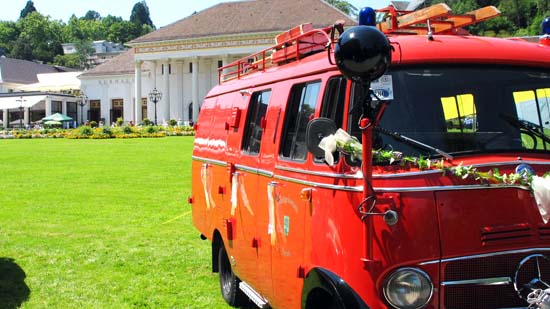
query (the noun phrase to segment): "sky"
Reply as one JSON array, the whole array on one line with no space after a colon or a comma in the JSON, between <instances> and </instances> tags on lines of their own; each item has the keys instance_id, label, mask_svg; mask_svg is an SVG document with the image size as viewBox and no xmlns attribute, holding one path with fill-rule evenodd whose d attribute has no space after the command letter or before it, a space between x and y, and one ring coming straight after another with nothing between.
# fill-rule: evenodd
<instances>
[{"instance_id":1,"label":"sky","mask_svg":"<svg viewBox=\"0 0 550 309\"><path fill-rule=\"evenodd\" d=\"M122 17L125 21L129 19L133 6L140 0L33 0L35 8L43 15L48 15L55 20L61 20L66 23L74 13L78 18L84 16L88 10L92 10L96 11L102 16L112 15ZM194 12L203 10L225 1L205 0L193 0L189 1L175 0L145 0L150 12L150 16L155 26L158 28L165 26L188 16ZM27 0L3 0L2 6L0 10L0 20L5 21L15 21L19 18L21 10L25 7ZM358 9L365 6L370 6L374 8L380 8L385 7L389 4L389 0L347 0Z\"/></svg>"}]
</instances>

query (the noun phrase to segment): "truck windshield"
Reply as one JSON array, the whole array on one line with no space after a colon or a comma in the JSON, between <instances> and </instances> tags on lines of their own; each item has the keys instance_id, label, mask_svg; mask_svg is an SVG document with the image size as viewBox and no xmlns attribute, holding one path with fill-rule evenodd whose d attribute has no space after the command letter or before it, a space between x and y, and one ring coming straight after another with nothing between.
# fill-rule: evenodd
<instances>
[{"instance_id":1,"label":"truck windshield","mask_svg":"<svg viewBox=\"0 0 550 309\"><path fill-rule=\"evenodd\" d=\"M399 151L408 156L441 157L441 153L432 150L439 149L445 153L457 155L464 153L515 151L550 151L550 70L527 68L483 66L459 66L405 67L393 69L384 76L386 82L383 90L376 89L376 82L372 87L375 92L388 96L389 104L379 124L380 130L375 130L374 148ZM354 106L360 103L361 92L357 83L353 89L348 130L355 136L361 135L357 125L360 114ZM402 139L397 139L383 132L393 132L428 145L434 149L418 147Z\"/></svg>"}]
</instances>

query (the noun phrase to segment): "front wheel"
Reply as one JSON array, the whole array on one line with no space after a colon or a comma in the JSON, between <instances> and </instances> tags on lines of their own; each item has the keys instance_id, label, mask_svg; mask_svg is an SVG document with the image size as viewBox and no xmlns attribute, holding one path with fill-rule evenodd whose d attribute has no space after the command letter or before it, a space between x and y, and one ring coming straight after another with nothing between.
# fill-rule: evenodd
<instances>
[{"instance_id":1,"label":"front wheel","mask_svg":"<svg viewBox=\"0 0 550 309\"><path fill-rule=\"evenodd\" d=\"M218 254L219 277L221 292L224 299L229 305L233 307L237 307L241 306L245 304L247 299L246 295L239 289L239 285L240 281L238 277L233 273L225 248L222 243L219 249Z\"/></svg>"}]
</instances>

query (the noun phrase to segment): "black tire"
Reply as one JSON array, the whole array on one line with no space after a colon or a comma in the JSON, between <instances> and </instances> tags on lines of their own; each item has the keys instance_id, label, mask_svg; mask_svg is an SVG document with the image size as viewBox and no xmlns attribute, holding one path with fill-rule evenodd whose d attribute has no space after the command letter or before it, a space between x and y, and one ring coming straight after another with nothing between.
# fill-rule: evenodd
<instances>
[{"instance_id":1,"label":"black tire","mask_svg":"<svg viewBox=\"0 0 550 309\"><path fill-rule=\"evenodd\" d=\"M224 299L230 306L234 307L238 307L242 306L247 303L248 298L239 288L240 279L233 273L226 251L223 244L219 247L218 255L219 279L221 292Z\"/></svg>"}]
</instances>

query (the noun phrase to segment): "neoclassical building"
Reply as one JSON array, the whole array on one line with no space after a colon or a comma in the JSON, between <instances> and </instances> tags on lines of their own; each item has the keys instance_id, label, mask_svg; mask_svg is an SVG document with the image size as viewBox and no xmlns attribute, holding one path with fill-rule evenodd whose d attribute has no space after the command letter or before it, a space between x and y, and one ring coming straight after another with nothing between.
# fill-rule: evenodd
<instances>
[{"instance_id":1,"label":"neoclassical building","mask_svg":"<svg viewBox=\"0 0 550 309\"><path fill-rule=\"evenodd\" d=\"M348 26L356 23L347 15L322 0L249 0L244 1L221 3L194 14L127 43L131 50L79 76L82 91L88 96L89 103L86 107L87 119L111 123L120 117L126 122L140 123L145 117L154 120L156 111L158 124L172 119L184 121L193 121L197 119L201 102L211 88L218 83L218 68L250 54L274 45L276 35L300 24L312 23L314 27L322 27L330 25L339 20L344 20ZM148 99L148 94L155 88L162 93L162 99L155 104Z\"/></svg>"}]
</instances>

